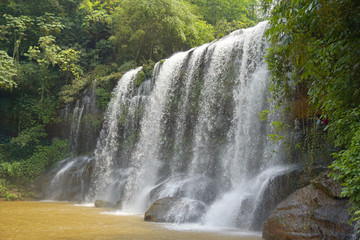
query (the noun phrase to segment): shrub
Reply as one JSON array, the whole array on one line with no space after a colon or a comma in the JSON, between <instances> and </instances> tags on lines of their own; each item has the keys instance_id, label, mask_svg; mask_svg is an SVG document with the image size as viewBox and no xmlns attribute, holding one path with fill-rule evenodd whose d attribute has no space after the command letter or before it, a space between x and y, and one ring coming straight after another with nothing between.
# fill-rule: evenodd
<instances>
[{"instance_id":1,"label":"shrub","mask_svg":"<svg viewBox=\"0 0 360 240\"><path fill-rule=\"evenodd\" d=\"M37 177L45 172L50 166L58 161L67 157L67 150L68 146L66 141L56 141L50 146L38 146L34 154L27 160L22 162L20 167L21 177L33 178Z\"/></svg>"},{"instance_id":2,"label":"shrub","mask_svg":"<svg viewBox=\"0 0 360 240\"><path fill-rule=\"evenodd\" d=\"M6 162L0 163L0 177L11 179L18 178L28 178L32 179L42 174L53 164L58 161L67 157L67 141L55 141L52 145L48 146L44 146L38 145L35 150L34 154L28 159L17 162Z\"/></svg>"},{"instance_id":3,"label":"shrub","mask_svg":"<svg viewBox=\"0 0 360 240\"><path fill-rule=\"evenodd\" d=\"M3 198L7 201L12 201L19 200L19 196L15 194L11 193L7 193L5 197Z\"/></svg>"}]
</instances>

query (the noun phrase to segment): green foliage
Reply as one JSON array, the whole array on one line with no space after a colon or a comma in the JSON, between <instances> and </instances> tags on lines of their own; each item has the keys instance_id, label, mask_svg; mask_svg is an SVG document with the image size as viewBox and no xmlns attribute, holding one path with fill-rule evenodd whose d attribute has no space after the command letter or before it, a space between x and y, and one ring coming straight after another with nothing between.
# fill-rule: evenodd
<instances>
[{"instance_id":1,"label":"green foliage","mask_svg":"<svg viewBox=\"0 0 360 240\"><path fill-rule=\"evenodd\" d=\"M82 74L82 70L80 66L78 65L79 59L79 52L74 50L75 49L67 49L59 52L58 57L58 63L61 71L68 74L67 78L68 77L70 73L73 79L79 78Z\"/></svg>"},{"instance_id":2,"label":"green foliage","mask_svg":"<svg viewBox=\"0 0 360 240\"><path fill-rule=\"evenodd\" d=\"M112 96L110 92L103 88L100 87L96 89L95 92L97 99L97 105L100 109L105 110Z\"/></svg>"},{"instance_id":3,"label":"green foliage","mask_svg":"<svg viewBox=\"0 0 360 240\"><path fill-rule=\"evenodd\" d=\"M84 20L83 27L90 33L96 36L108 26L111 26L112 22L112 19L110 15L104 10L94 10L89 12L88 16L87 14Z\"/></svg>"},{"instance_id":4,"label":"green foliage","mask_svg":"<svg viewBox=\"0 0 360 240\"><path fill-rule=\"evenodd\" d=\"M90 84L91 83L91 79L88 77L84 77L80 78L77 78L72 81L72 83L64 86L59 94L59 95L61 99L64 103L68 103L72 102L77 99L76 98L80 96L83 90L87 88Z\"/></svg>"},{"instance_id":5,"label":"green foliage","mask_svg":"<svg viewBox=\"0 0 360 240\"><path fill-rule=\"evenodd\" d=\"M62 25L62 19L58 17L55 17L55 15L51 13L45 13L45 15L41 16L36 18L37 24L40 29L40 31L44 36L52 34L60 34L61 30L65 27L63 23Z\"/></svg>"},{"instance_id":6,"label":"green foliage","mask_svg":"<svg viewBox=\"0 0 360 240\"><path fill-rule=\"evenodd\" d=\"M5 162L0 164L0 177L8 177L12 178L14 177L18 177L21 175L20 172L20 164L19 162L7 163L9 162Z\"/></svg>"},{"instance_id":7,"label":"green foliage","mask_svg":"<svg viewBox=\"0 0 360 240\"><path fill-rule=\"evenodd\" d=\"M156 63L150 60L147 64L143 64L143 71L145 75L146 78L151 78L152 74L155 64Z\"/></svg>"},{"instance_id":8,"label":"green foliage","mask_svg":"<svg viewBox=\"0 0 360 240\"><path fill-rule=\"evenodd\" d=\"M6 162L0 163L0 178L17 179L24 178L33 179L46 172L45 171L50 168L50 166L58 161L67 157L67 152L68 146L66 141L55 141L52 145L48 146L44 146L40 145L36 146L34 153L27 158L23 160L10 163L11 162Z\"/></svg>"},{"instance_id":9,"label":"green foliage","mask_svg":"<svg viewBox=\"0 0 360 240\"><path fill-rule=\"evenodd\" d=\"M17 70L15 67L13 59L11 57L10 58L6 52L1 50L0 53L0 89L10 89L10 90L17 86L17 84L13 79L13 77L17 75Z\"/></svg>"},{"instance_id":10,"label":"green foliage","mask_svg":"<svg viewBox=\"0 0 360 240\"><path fill-rule=\"evenodd\" d=\"M125 72L131 69L132 69L136 68L137 64L135 61L131 60L131 61L126 62L119 67L118 72Z\"/></svg>"},{"instance_id":11,"label":"green foliage","mask_svg":"<svg viewBox=\"0 0 360 240\"><path fill-rule=\"evenodd\" d=\"M29 57L30 60L36 60L39 64L41 68L46 69L52 66L58 65L61 71L66 72L64 73L72 74L72 78L78 78L82 73L81 67L77 64L79 60L79 52L72 49L61 50L61 48L56 44L56 40L54 36L49 35L47 36L39 38L39 46L30 46L29 50L25 55Z\"/></svg>"},{"instance_id":12,"label":"green foliage","mask_svg":"<svg viewBox=\"0 0 360 240\"><path fill-rule=\"evenodd\" d=\"M55 118L57 104L54 96L48 96L43 98L41 102L37 99L37 96L33 96L24 93L23 95L16 98L11 104L12 108L9 113L6 113L3 115L8 116L12 113L16 116L17 123L15 121L17 133L25 129L33 127L39 123L46 124L51 123L56 121L56 116Z\"/></svg>"},{"instance_id":13,"label":"green foliage","mask_svg":"<svg viewBox=\"0 0 360 240\"><path fill-rule=\"evenodd\" d=\"M204 16L204 19L211 24L215 25L222 21L223 22L234 22L232 21L240 22L244 24L254 24L257 20L257 15L256 13L258 4L256 0L188 0L199 7L200 11Z\"/></svg>"},{"instance_id":14,"label":"green foliage","mask_svg":"<svg viewBox=\"0 0 360 240\"><path fill-rule=\"evenodd\" d=\"M4 179L2 179L0 178L0 198L2 198L7 201L12 201L19 200L20 198L20 196L11 192L10 190L13 186L7 181ZM1 166L0 168L0 175L1 177Z\"/></svg>"},{"instance_id":15,"label":"green foliage","mask_svg":"<svg viewBox=\"0 0 360 240\"><path fill-rule=\"evenodd\" d=\"M97 80L97 87L95 91L95 92L97 99L97 104L100 109L105 110L112 96L112 91L115 86L124 73L122 72L118 72L116 73L112 73L108 75L101 77Z\"/></svg>"},{"instance_id":16,"label":"green foliage","mask_svg":"<svg viewBox=\"0 0 360 240\"><path fill-rule=\"evenodd\" d=\"M249 27L253 25L253 22L245 22L234 20L230 22L229 22L224 19L222 19L216 23L215 28L215 37L217 38L221 38L225 36L238 29L245 28Z\"/></svg>"},{"instance_id":17,"label":"green foliage","mask_svg":"<svg viewBox=\"0 0 360 240\"><path fill-rule=\"evenodd\" d=\"M338 180L344 187L342 195L349 197L352 204L351 210L356 219L359 215L360 198L359 185L359 163L360 101L360 73L359 69L360 63L360 2L353 0L335 1L315 0L304 0L278 1L265 0L266 7L274 2L270 23L269 35L272 46L267 57L267 61L272 74L272 88L280 100L291 95L291 85L288 73L292 72L292 80L296 84L300 83L306 86L310 105L317 111L328 117L329 123L326 130L336 146L345 149L334 155L336 159L331 167L334 171L333 177Z\"/></svg>"},{"instance_id":18,"label":"green foliage","mask_svg":"<svg viewBox=\"0 0 360 240\"><path fill-rule=\"evenodd\" d=\"M269 139L274 142L276 142L284 139L284 138L283 134L280 133L286 131L284 130L289 128L289 125L284 123L285 122L279 121L275 121L271 123L271 125L273 128L274 133L269 135Z\"/></svg>"},{"instance_id":19,"label":"green foliage","mask_svg":"<svg viewBox=\"0 0 360 240\"><path fill-rule=\"evenodd\" d=\"M9 116L11 113L16 114L17 118L17 131L18 133L23 130L35 126L37 122L36 115L38 115L38 111L37 104L34 98L26 94L22 95L24 96L19 97L11 104L12 110L4 114L5 116Z\"/></svg>"},{"instance_id":20,"label":"green foliage","mask_svg":"<svg viewBox=\"0 0 360 240\"><path fill-rule=\"evenodd\" d=\"M21 43L21 42L26 35L27 30L28 30L33 23L33 20L28 16L23 16L15 17L9 14L4 14L3 16L5 19L6 24L0 26L0 40L2 40L13 46L13 53L12 57L17 60L19 60L19 50Z\"/></svg>"},{"instance_id":21,"label":"green foliage","mask_svg":"<svg viewBox=\"0 0 360 240\"><path fill-rule=\"evenodd\" d=\"M192 6L186 2L175 0L150 0L146 1L138 0L125 0L120 2L120 5L114 13L114 22L113 35L110 39L116 48L117 59L134 60L137 62L148 60L153 60L157 61L164 57L169 55L175 51L194 46L208 41L213 39L212 33L207 34L203 31L211 31L211 27L207 28L205 22L199 22L198 17L194 14L194 10ZM201 34L199 36L197 29L199 29Z\"/></svg>"},{"instance_id":22,"label":"green foliage","mask_svg":"<svg viewBox=\"0 0 360 240\"><path fill-rule=\"evenodd\" d=\"M72 4L78 0L63 1L61 0L34 0L30 1L16 0L5 0L1 1L0 5L5 11L6 12L12 13L15 15L20 14L32 16L38 16L42 15L46 12L56 13L59 14L65 9L66 9Z\"/></svg>"},{"instance_id":23,"label":"green foliage","mask_svg":"<svg viewBox=\"0 0 360 240\"><path fill-rule=\"evenodd\" d=\"M9 145L13 145L18 147L21 149L26 148L24 147L29 147L33 148L34 146L39 144L41 138L45 137L46 135L45 131L44 126L41 125L37 125L37 126L23 130L18 136L18 137L12 139Z\"/></svg>"},{"instance_id":24,"label":"green foliage","mask_svg":"<svg viewBox=\"0 0 360 240\"><path fill-rule=\"evenodd\" d=\"M350 147L335 154L334 155L337 160L331 165L332 170L334 171L331 176L336 180L342 183L343 188L341 196L346 197L350 197L351 206L349 210L353 216L352 220L356 221L360 219L360 156L360 125L356 131L351 141Z\"/></svg>"},{"instance_id":25,"label":"green foliage","mask_svg":"<svg viewBox=\"0 0 360 240\"><path fill-rule=\"evenodd\" d=\"M115 63L111 63L113 64L99 64L92 70L90 74L91 74L93 78L98 79L108 76L114 73L114 72L118 72L118 65Z\"/></svg>"},{"instance_id":26,"label":"green foliage","mask_svg":"<svg viewBox=\"0 0 360 240\"><path fill-rule=\"evenodd\" d=\"M100 109L105 110L112 96L113 89L116 85L122 76L125 72L136 67L137 66L135 61L130 61L123 64L115 70L117 72L110 72L115 69L109 69L106 71L101 71L94 69L95 73L93 74L98 77L96 81L96 88L95 92L97 99L97 104ZM150 74L151 77L152 70L154 63L151 61L149 61L149 64L144 64L143 66L146 70L146 74ZM100 69L106 69L106 66L100 66Z\"/></svg>"},{"instance_id":27,"label":"green foliage","mask_svg":"<svg viewBox=\"0 0 360 240\"><path fill-rule=\"evenodd\" d=\"M14 201L19 199L19 196L12 193L8 193L5 197L5 200L8 201Z\"/></svg>"},{"instance_id":28,"label":"green foliage","mask_svg":"<svg viewBox=\"0 0 360 240\"><path fill-rule=\"evenodd\" d=\"M144 71L140 71L137 75L135 81L134 79L134 83L135 87L139 87L141 84L145 79L145 73Z\"/></svg>"},{"instance_id":29,"label":"green foliage","mask_svg":"<svg viewBox=\"0 0 360 240\"><path fill-rule=\"evenodd\" d=\"M67 157L67 151L68 147L67 142L63 141L57 141L50 146L38 146L35 152L29 159L22 162L20 167L21 175L22 177L33 178L37 177L44 173L48 169L49 169L52 164L58 161Z\"/></svg>"},{"instance_id":30,"label":"green foliage","mask_svg":"<svg viewBox=\"0 0 360 240\"><path fill-rule=\"evenodd\" d=\"M7 192L8 187L6 187L10 184L4 179L1 179L0 177L0 196L1 196Z\"/></svg>"},{"instance_id":31,"label":"green foliage","mask_svg":"<svg viewBox=\"0 0 360 240\"><path fill-rule=\"evenodd\" d=\"M20 132L19 136L12 139L10 143L6 145L6 150L8 150L4 154L8 160L9 161L17 161L28 157L32 155L37 145L40 144L40 140L44 138L46 135L45 130L43 125L36 125L36 126L28 128Z\"/></svg>"}]
</instances>

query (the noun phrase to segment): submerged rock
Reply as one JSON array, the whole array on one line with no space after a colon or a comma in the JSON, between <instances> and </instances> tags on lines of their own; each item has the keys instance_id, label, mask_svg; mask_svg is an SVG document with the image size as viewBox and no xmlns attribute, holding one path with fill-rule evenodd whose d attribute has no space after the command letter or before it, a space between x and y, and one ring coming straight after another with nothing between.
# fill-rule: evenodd
<instances>
[{"instance_id":1,"label":"submerged rock","mask_svg":"<svg viewBox=\"0 0 360 240\"><path fill-rule=\"evenodd\" d=\"M145 221L164 222L175 222L179 223L184 222L195 222L204 214L205 210L205 206L202 202L190 199L182 198L167 197L158 200L154 202L151 206L145 213L144 219Z\"/></svg>"},{"instance_id":2,"label":"submerged rock","mask_svg":"<svg viewBox=\"0 0 360 240\"><path fill-rule=\"evenodd\" d=\"M352 238L354 228L347 223L350 218L347 212L348 204L348 200L344 199L335 198L322 188L318 188L315 186L336 186L337 183L326 177L324 173L314 180L315 185L309 185L300 189L291 195L284 201L280 203L267 220L264 226L263 233L263 238L267 240L312 240L316 239L347 240Z\"/></svg>"},{"instance_id":3,"label":"submerged rock","mask_svg":"<svg viewBox=\"0 0 360 240\"><path fill-rule=\"evenodd\" d=\"M111 202L106 201L102 200L96 200L95 203L95 207L100 208L110 208L114 207L114 204Z\"/></svg>"}]
</instances>

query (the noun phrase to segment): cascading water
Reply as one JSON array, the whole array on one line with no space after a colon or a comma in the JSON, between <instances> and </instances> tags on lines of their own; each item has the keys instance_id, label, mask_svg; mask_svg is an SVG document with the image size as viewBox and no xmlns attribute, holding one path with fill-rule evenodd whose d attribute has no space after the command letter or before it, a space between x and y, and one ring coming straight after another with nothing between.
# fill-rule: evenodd
<instances>
[{"instance_id":1,"label":"cascading water","mask_svg":"<svg viewBox=\"0 0 360 240\"><path fill-rule=\"evenodd\" d=\"M74 102L76 103L68 103L65 107L61 112L62 124L62 135L69 140L69 144L72 155L76 155L80 154L87 153L94 150L96 142L96 138L98 134L98 124L100 115L100 111L97 106L96 101L96 97L95 93L96 87L96 82L95 80L94 85L90 91L84 92L82 97Z\"/></svg>"},{"instance_id":2,"label":"cascading water","mask_svg":"<svg viewBox=\"0 0 360 240\"><path fill-rule=\"evenodd\" d=\"M143 102L143 98L146 98L146 94L142 95L136 94L142 91L135 91L134 81L141 68L137 69L127 72L120 80L113 92L114 97L109 104L105 117L104 125L99 138L95 152L95 156L96 160L95 165L94 180L90 197L100 197L112 201L116 201L122 193L126 182L126 178L131 172L129 157L130 158L133 145L136 141L139 130L139 122L141 114L141 107ZM149 86L145 91L149 92ZM142 83L147 87L149 84Z\"/></svg>"},{"instance_id":3,"label":"cascading water","mask_svg":"<svg viewBox=\"0 0 360 240\"><path fill-rule=\"evenodd\" d=\"M85 198L85 196L88 192L89 178L91 174L92 170L91 163L94 159L94 157L84 156L73 158L68 158L61 161L49 174L54 176L47 187L48 190L47 199L56 200L64 200L83 201Z\"/></svg>"},{"instance_id":4,"label":"cascading water","mask_svg":"<svg viewBox=\"0 0 360 240\"><path fill-rule=\"evenodd\" d=\"M99 131L98 123L101 122L101 112L98 108L96 102L96 97L95 93L96 87L96 82L95 80L92 89L84 92L82 97L76 100L76 102L67 104L61 112L62 124L62 136L68 139L71 155L74 156L81 154L87 154L95 148L96 141ZM68 200L83 201L89 190L89 179L93 168L92 164L94 158L89 156L79 156L65 159L58 164L48 175L53 177L50 184L44 187L46 192L46 196L48 199L59 200Z\"/></svg>"},{"instance_id":5,"label":"cascading water","mask_svg":"<svg viewBox=\"0 0 360 240\"><path fill-rule=\"evenodd\" d=\"M78 142L79 135L80 125L84 108L84 107L83 103L80 107L80 100L77 100L73 111L71 123L70 132L69 145L71 149L71 152L75 153L77 151L79 140Z\"/></svg>"},{"instance_id":6,"label":"cascading water","mask_svg":"<svg viewBox=\"0 0 360 240\"><path fill-rule=\"evenodd\" d=\"M181 199L188 207L198 206L205 211L199 212L198 221L205 225L235 227L251 230L259 230L253 223L265 220L256 214L265 189L272 178L284 173L288 168L281 165L281 154L272 154L280 151L279 146L267 140L267 136L271 131L270 123L277 117L271 114L268 121L261 122L259 116L260 111L271 107L267 100L269 96L268 87L269 74L264 60L267 44L264 34L268 23L263 22L252 28L237 31L218 41L176 54L164 61L156 64L151 79L147 79L139 86L135 86L141 68L127 72L119 81L105 115L105 121L95 150L94 163L87 200L101 199L116 202L123 212L142 213L156 200L166 197ZM171 219L182 221L187 218L188 211L174 208L169 213Z\"/></svg>"}]
</instances>

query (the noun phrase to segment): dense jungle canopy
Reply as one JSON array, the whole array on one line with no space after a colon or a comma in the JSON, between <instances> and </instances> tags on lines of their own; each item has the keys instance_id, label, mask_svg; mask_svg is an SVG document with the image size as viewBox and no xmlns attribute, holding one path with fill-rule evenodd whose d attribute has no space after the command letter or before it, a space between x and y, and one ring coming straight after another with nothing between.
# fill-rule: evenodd
<instances>
[{"instance_id":1,"label":"dense jungle canopy","mask_svg":"<svg viewBox=\"0 0 360 240\"><path fill-rule=\"evenodd\" d=\"M117 80L125 71L140 65L150 70L155 63L178 51L186 50L221 37L236 29L249 27L264 19L269 19L268 37L271 45L266 61L272 73L272 92L280 105L293 97L294 86L303 86L313 113L320 114L330 120L327 129L330 141L338 150L334 153L333 176L344 185L343 195L350 197L354 219L360 215L360 74L360 2L356 0L292 0L282 1L262 0L108 0L36 0L32 1L4 0L0 4L0 193L10 199L18 198L6 192L9 182L26 181L40 176L55 162L68 155L66 141L51 142L47 131L48 127L59 122L58 110L65 104L73 101L97 79L96 93L99 107L105 109Z\"/></svg>"}]
</instances>

